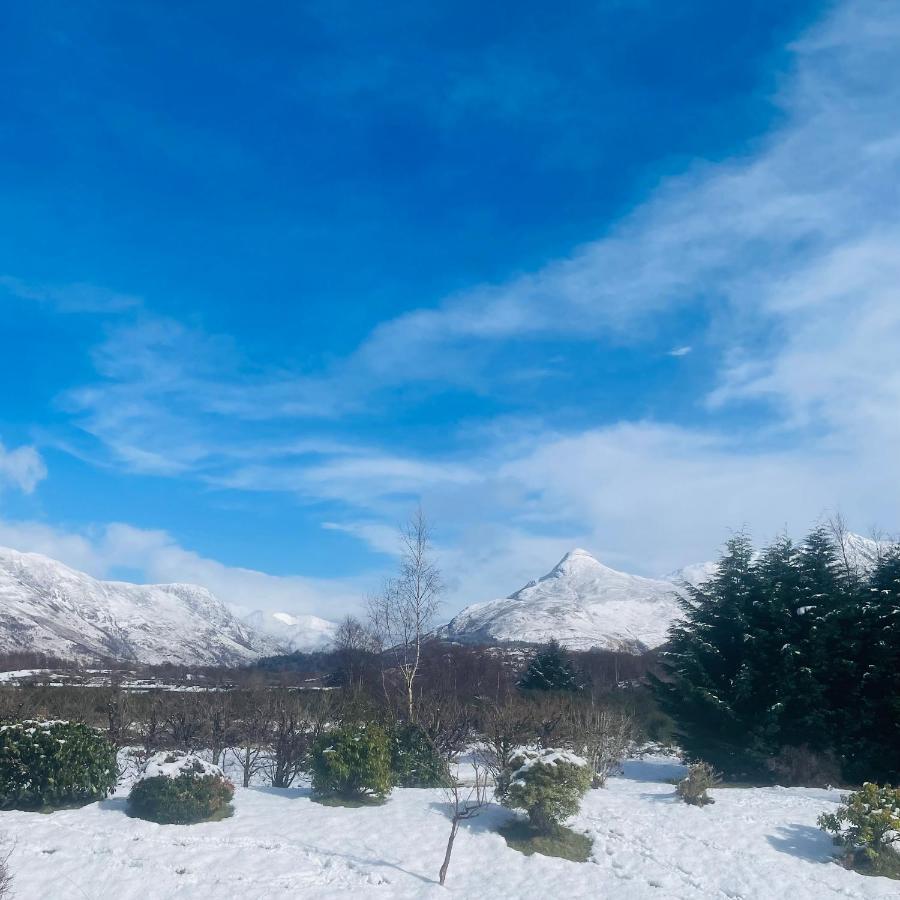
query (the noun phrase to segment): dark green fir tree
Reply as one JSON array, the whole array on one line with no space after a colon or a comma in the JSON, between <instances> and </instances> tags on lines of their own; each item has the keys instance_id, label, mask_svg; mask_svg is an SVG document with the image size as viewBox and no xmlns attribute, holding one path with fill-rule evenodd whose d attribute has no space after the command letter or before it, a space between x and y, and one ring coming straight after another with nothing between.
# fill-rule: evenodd
<instances>
[{"instance_id":1,"label":"dark green fir tree","mask_svg":"<svg viewBox=\"0 0 900 900\"><path fill-rule=\"evenodd\" d=\"M522 690L541 691L561 691L576 692L582 690L583 683L569 655L554 638L541 648L532 660L518 684Z\"/></svg>"},{"instance_id":2,"label":"dark green fir tree","mask_svg":"<svg viewBox=\"0 0 900 900\"><path fill-rule=\"evenodd\" d=\"M857 661L858 692L851 700L851 709L844 731L851 740L845 749L848 759L847 776L855 781L874 781L900 784L900 633L900 548L896 545L883 553L863 590L860 605L856 645L853 654Z\"/></svg>"},{"instance_id":3,"label":"dark green fir tree","mask_svg":"<svg viewBox=\"0 0 900 900\"><path fill-rule=\"evenodd\" d=\"M687 596L681 601L685 617L671 629L663 660L667 675L666 679L652 679L661 706L677 723L679 741L689 758L705 760L732 777L756 777L762 769L762 755L757 749L770 722L755 715L755 699L752 686L757 679L753 671L747 637L759 598L759 588L750 540L739 534L728 542L715 574L700 587L687 586Z\"/></svg>"}]
</instances>

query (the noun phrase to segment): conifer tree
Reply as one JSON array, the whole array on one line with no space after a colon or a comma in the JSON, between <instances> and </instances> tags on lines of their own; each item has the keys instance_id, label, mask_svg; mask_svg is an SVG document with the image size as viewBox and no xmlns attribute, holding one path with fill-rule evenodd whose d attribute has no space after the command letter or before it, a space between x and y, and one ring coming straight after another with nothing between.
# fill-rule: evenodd
<instances>
[{"instance_id":1,"label":"conifer tree","mask_svg":"<svg viewBox=\"0 0 900 900\"><path fill-rule=\"evenodd\" d=\"M580 691L583 686L582 682L569 655L556 640L552 638L533 658L518 685L522 690L555 691L566 691L573 692Z\"/></svg>"},{"instance_id":2,"label":"conifer tree","mask_svg":"<svg viewBox=\"0 0 900 900\"><path fill-rule=\"evenodd\" d=\"M715 767L733 775L753 775L761 768L761 762L753 748L759 741L755 733L766 727L750 714L753 676L748 667L747 634L758 592L756 573L752 564L753 552L749 539L743 534L730 539L715 574L700 587L687 587L687 597L681 602L686 617L672 628L668 646L663 655L670 681L653 680L661 705L677 722L680 741L689 757L708 760Z\"/></svg>"},{"instance_id":3,"label":"conifer tree","mask_svg":"<svg viewBox=\"0 0 900 900\"><path fill-rule=\"evenodd\" d=\"M789 538L784 535L763 551L753 564L754 591L747 613L743 664L735 683L735 697L743 718L754 726L752 736L747 736L751 751L760 758L774 754L779 743L785 706L789 699L786 677L791 655L784 624L792 617L797 594L799 575L796 563L797 549Z\"/></svg>"},{"instance_id":4,"label":"conifer tree","mask_svg":"<svg viewBox=\"0 0 900 900\"><path fill-rule=\"evenodd\" d=\"M883 554L871 573L841 561L833 534L820 526L795 548L787 538L779 539L756 558L746 537L730 540L715 575L699 588L688 588L683 605L686 617L672 628L662 657L668 678L651 680L662 706L676 720L680 740L689 757L707 760L731 777L765 777L771 759L790 747L837 758L849 780L896 781L900 776L900 552L900 547Z\"/></svg>"},{"instance_id":5,"label":"conifer tree","mask_svg":"<svg viewBox=\"0 0 900 900\"><path fill-rule=\"evenodd\" d=\"M846 729L850 743L844 748L850 759L848 774L854 780L874 780L896 784L900 783L900 632L900 547L895 547L882 556L864 588L859 607L858 638L855 650L858 691L853 699Z\"/></svg>"},{"instance_id":6,"label":"conifer tree","mask_svg":"<svg viewBox=\"0 0 900 900\"><path fill-rule=\"evenodd\" d=\"M796 598L784 624L786 652L784 678L788 699L783 710L781 744L797 746L806 745L817 751L823 751L833 743L835 722L831 712L840 701L841 684L846 684L847 673L845 663L844 626L847 596L845 576L841 568L833 538L824 526L815 529L807 536L799 550L796 561L797 573Z\"/></svg>"}]
</instances>

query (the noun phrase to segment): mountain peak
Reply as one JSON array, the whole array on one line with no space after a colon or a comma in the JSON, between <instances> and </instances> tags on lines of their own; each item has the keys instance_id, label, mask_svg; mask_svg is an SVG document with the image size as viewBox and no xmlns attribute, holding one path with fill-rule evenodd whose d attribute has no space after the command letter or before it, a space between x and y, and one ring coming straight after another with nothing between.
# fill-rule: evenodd
<instances>
[{"instance_id":1,"label":"mountain peak","mask_svg":"<svg viewBox=\"0 0 900 900\"><path fill-rule=\"evenodd\" d=\"M588 551L582 548L574 548L566 553L559 562L555 568L561 567L569 563L584 563L600 565L599 561Z\"/></svg>"},{"instance_id":2,"label":"mountain peak","mask_svg":"<svg viewBox=\"0 0 900 900\"><path fill-rule=\"evenodd\" d=\"M551 578L581 574L600 575L606 573L617 574L624 574L602 563L588 551L582 548L574 548L565 554L553 569L539 581Z\"/></svg>"},{"instance_id":3,"label":"mountain peak","mask_svg":"<svg viewBox=\"0 0 900 900\"><path fill-rule=\"evenodd\" d=\"M469 606L439 631L444 637L473 643L544 643L552 637L573 649L602 648L634 652L657 646L664 641L667 629L679 612L673 584L623 573L604 565L583 548L575 548L566 554L548 574L526 585L507 598Z\"/></svg>"}]
</instances>

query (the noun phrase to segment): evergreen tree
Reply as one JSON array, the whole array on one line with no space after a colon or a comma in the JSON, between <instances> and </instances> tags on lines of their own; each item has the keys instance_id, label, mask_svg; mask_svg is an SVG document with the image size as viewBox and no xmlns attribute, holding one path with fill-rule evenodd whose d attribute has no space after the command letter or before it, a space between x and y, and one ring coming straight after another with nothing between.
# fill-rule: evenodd
<instances>
[{"instance_id":1,"label":"evergreen tree","mask_svg":"<svg viewBox=\"0 0 900 900\"><path fill-rule=\"evenodd\" d=\"M566 691L573 692L580 691L583 686L582 682L569 655L556 640L552 640L540 650L531 661L518 686L524 690L553 691Z\"/></svg>"},{"instance_id":2,"label":"evergreen tree","mask_svg":"<svg viewBox=\"0 0 900 900\"><path fill-rule=\"evenodd\" d=\"M772 758L793 747L838 758L850 780L898 780L900 773L900 548L885 554L869 575L841 563L833 536L825 528L815 528L798 548L782 537L755 559L746 537L730 540L715 575L699 588L690 588L682 604L686 617L672 628L662 657L668 679L651 679L662 707L676 720L681 743L690 758L707 760L731 777L765 777Z\"/></svg>"},{"instance_id":3,"label":"evergreen tree","mask_svg":"<svg viewBox=\"0 0 900 900\"><path fill-rule=\"evenodd\" d=\"M851 600L845 573L840 564L833 537L824 526L812 531L803 542L796 559L798 579L795 606L788 613L784 626L786 652L784 678L788 699L783 710L781 743L794 746L805 745L817 751L823 751L834 745L836 720L833 712L847 706L846 692L853 690L853 663L848 661L846 638L847 615Z\"/></svg>"},{"instance_id":4,"label":"evergreen tree","mask_svg":"<svg viewBox=\"0 0 900 900\"><path fill-rule=\"evenodd\" d=\"M900 547L895 547L881 558L866 584L859 604L858 633L855 649L858 690L852 700L847 730L849 743L845 750L849 757L848 774L852 779L900 783L900 646Z\"/></svg>"},{"instance_id":5,"label":"evergreen tree","mask_svg":"<svg viewBox=\"0 0 900 900\"><path fill-rule=\"evenodd\" d=\"M760 753L754 748L763 741L767 723L754 716L755 698L747 637L759 593L757 574L752 564L753 552L748 537L739 534L728 542L715 574L700 587L687 587L687 597L682 600L685 618L671 629L669 642L663 657L670 681L652 680L663 708L676 720L681 744L690 758L704 759L730 775L753 776L761 769Z\"/></svg>"},{"instance_id":6,"label":"evergreen tree","mask_svg":"<svg viewBox=\"0 0 900 900\"><path fill-rule=\"evenodd\" d=\"M744 642L742 667L735 682L735 703L739 707L742 719L752 724L752 734L748 736L749 749L759 759L774 755L780 742L785 706L789 699L786 674L790 657L790 642L784 628L793 613L798 589L797 549L786 535L764 550L753 564L753 594L746 613L746 633Z\"/></svg>"}]
</instances>

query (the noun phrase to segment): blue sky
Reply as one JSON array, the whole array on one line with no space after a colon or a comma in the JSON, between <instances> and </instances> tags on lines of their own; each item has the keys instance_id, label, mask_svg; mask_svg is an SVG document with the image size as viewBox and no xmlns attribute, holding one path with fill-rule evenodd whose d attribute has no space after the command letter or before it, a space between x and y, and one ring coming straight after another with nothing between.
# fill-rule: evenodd
<instances>
[{"instance_id":1,"label":"blue sky","mask_svg":"<svg viewBox=\"0 0 900 900\"><path fill-rule=\"evenodd\" d=\"M577 543L626 570L653 575L713 555L731 529L746 527L761 541L784 529L796 534L837 508L856 530L900 528L894 460L900 435L900 202L899 13L883 2L662 3L637 0L587 4L189 4L33 3L12 9L0 42L5 101L0 110L0 303L4 339L0 360L0 543L48 553L100 576L203 582L232 603L335 615L357 607L393 563L396 527L419 501L429 514L448 586L447 611L515 589Z\"/></svg>"}]
</instances>

